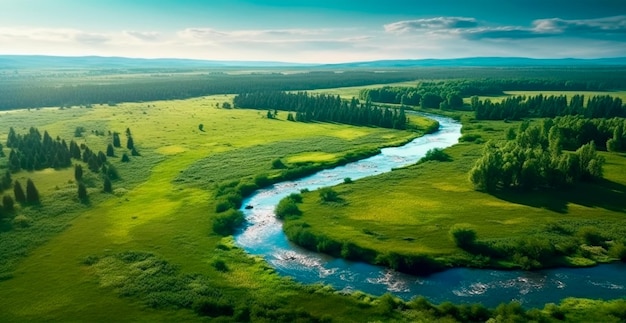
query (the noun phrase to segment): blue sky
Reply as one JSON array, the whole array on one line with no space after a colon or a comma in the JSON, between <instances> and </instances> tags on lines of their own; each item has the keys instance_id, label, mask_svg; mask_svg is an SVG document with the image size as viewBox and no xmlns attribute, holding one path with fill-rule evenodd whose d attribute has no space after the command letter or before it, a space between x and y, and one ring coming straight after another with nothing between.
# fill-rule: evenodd
<instances>
[{"instance_id":1,"label":"blue sky","mask_svg":"<svg viewBox=\"0 0 626 323\"><path fill-rule=\"evenodd\" d=\"M0 0L0 54L87 55L145 57L168 57L225 60L249 60L304 62L337 62L416 58L446 58L480 56L521 56L541 58L577 57L588 58L626 56L626 1L622 0L496 0L441 0L421 1L387 0L383 1L301 0L246 1L242 0L185 1L111 0L106 1L84 0Z\"/></svg>"}]
</instances>

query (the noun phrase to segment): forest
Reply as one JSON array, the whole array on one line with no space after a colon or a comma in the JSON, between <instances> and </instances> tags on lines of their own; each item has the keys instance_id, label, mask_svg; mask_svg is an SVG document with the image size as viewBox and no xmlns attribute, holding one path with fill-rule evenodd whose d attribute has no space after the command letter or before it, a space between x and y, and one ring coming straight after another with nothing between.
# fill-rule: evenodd
<instances>
[{"instance_id":1,"label":"forest","mask_svg":"<svg viewBox=\"0 0 626 323\"><path fill-rule=\"evenodd\" d=\"M407 128L407 119L404 108L396 109L374 107L370 100L363 104L354 98L349 102L341 100L340 96L320 95L310 95L305 92L294 93L276 92L258 92L237 95L233 100L235 107L254 109L269 110L268 117L273 117L271 110L280 110L290 112L286 119L291 121L308 122L314 121L323 122L335 122L354 125L373 126L403 130Z\"/></svg>"}]
</instances>

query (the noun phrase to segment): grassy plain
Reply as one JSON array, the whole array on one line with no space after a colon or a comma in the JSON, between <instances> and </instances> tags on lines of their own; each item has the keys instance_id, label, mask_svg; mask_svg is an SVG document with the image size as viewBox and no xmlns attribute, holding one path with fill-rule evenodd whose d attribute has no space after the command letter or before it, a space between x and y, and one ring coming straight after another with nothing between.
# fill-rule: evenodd
<instances>
[{"instance_id":1,"label":"grassy plain","mask_svg":"<svg viewBox=\"0 0 626 323\"><path fill-rule=\"evenodd\" d=\"M342 203L321 203L317 191L304 194L304 202L300 207L304 215L287 221L287 226L304 227L316 236L324 236L333 241L350 242L362 248L373 250L380 255L395 253L406 255L427 255L445 264L477 264L472 256L456 246L448 234L454 224L464 224L475 230L479 241L513 245L519 240L531 238L547 238L556 246L582 242L575 237L582 229L592 227L607 240L619 240L626 236L626 206L622 201L626 188L626 154L600 153L607 160L604 168L605 180L597 183L585 183L569 190L552 192L538 191L524 193L512 192L492 195L474 190L467 173L481 154L483 141L504 139L504 131L518 124L495 121L471 121L465 116L463 133L480 135L482 140L475 142L462 142L445 150L453 160L449 162L430 161L352 183L339 185L335 188L341 199ZM566 260L571 264L590 264L611 259L607 254L590 252ZM508 267L510 263L491 264Z\"/></svg>"},{"instance_id":2,"label":"grassy plain","mask_svg":"<svg viewBox=\"0 0 626 323\"><path fill-rule=\"evenodd\" d=\"M131 157L131 163L121 163L118 158L124 150L118 148L113 162L123 179L113 183L115 195L102 193L96 175L89 189L90 204L81 204L76 198L76 185L73 181L73 170L24 172L13 174L16 179L32 178L42 195L42 206L18 208L17 213L30 217L30 226L10 228L6 219L0 237L1 266L0 297L4 302L0 315L0 321L11 322L46 321L103 321L115 314L117 321L204 321L191 310L192 304L177 301L195 295L247 306L249 312L275 313L278 320L281 310L322 317L328 312L341 321L363 321L383 315L374 305L334 294L320 286L302 287L273 273L262 261L249 257L229 240L212 232L211 225L215 212L214 189L220 182L252 177L260 173L271 172L272 159L282 158L286 161L317 162L324 153L330 161L349 153L399 143L414 137L415 133L372 128L313 123L307 124L288 122L281 119L268 121L260 111L216 109L215 104L230 100L231 96L215 96L179 101L165 101L65 109L36 109L0 113L0 138L5 138L9 125L21 134L32 125L67 140L72 139L77 126L88 129L84 137L75 139L95 150L104 150L110 137L92 135L91 130L124 132L129 127L142 157ZM170 287L162 287L163 282L147 279L153 274L171 278ZM199 167L208 159L215 168ZM163 263L173 266L171 272L165 271ZM226 167L240 163L243 167ZM123 258L129 252L133 259ZM205 131L198 130L201 122Z\"/></svg>"}]
</instances>

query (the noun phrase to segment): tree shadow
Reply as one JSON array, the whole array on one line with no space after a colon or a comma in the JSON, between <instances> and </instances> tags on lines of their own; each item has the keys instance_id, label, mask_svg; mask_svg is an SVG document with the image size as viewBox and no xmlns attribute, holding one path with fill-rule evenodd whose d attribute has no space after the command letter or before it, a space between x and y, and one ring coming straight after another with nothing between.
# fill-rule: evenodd
<instances>
[{"instance_id":1,"label":"tree shadow","mask_svg":"<svg viewBox=\"0 0 626 323\"><path fill-rule=\"evenodd\" d=\"M526 192L506 190L497 192L492 195L498 198L513 203L539 208L543 208L555 212L563 214L568 213L568 204L572 203L592 208L601 208L616 212L626 212L626 185L603 179L592 182L579 183L573 187L562 189L545 189Z\"/></svg>"}]
</instances>

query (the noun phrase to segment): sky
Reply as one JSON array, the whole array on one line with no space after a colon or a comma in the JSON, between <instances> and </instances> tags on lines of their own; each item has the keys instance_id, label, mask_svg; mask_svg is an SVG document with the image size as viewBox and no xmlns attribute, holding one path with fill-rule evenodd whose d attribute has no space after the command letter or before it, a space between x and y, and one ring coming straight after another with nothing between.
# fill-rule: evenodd
<instances>
[{"instance_id":1,"label":"sky","mask_svg":"<svg viewBox=\"0 0 626 323\"><path fill-rule=\"evenodd\" d=\"M451 58L469 57L593 58L626 56L626 0L412 0L362 0L356 1L334 0L270 0L266 1L244 0L106 0L0 0L0 55L116 56L150 58L181 58L219 60L300 62L305 63L333 63L393 59Z\"/></svg>"}]
</instances>

